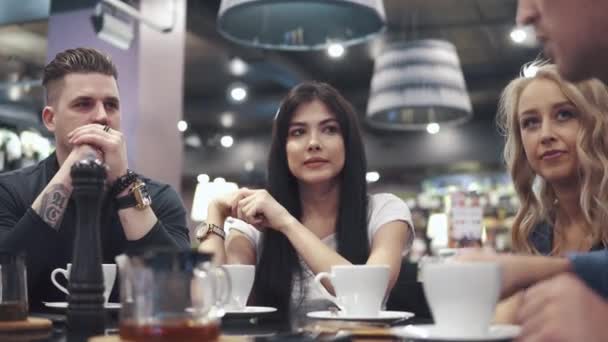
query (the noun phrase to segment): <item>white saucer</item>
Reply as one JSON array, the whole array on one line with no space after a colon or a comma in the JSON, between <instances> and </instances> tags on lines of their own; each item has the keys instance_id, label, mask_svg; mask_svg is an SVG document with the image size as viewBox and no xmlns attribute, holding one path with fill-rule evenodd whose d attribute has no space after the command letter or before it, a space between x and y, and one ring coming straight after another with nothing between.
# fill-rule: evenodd
<instances>
[{"instance_id":1,"label":"white saucer","mask_svg":"<svg viewBox=\"0 0 608 342\"><path fill-rule=\"evenodd\" d=\"M418 340L427 340L464 341L487 341L512 339L518 336L521 332L521 327L516 325L498 324L494 324L490 326L489 331L485 334L480 335L474 334L464 334L456 336L453 334L449 334L441 331L437 326L428 324L429 325L408 325L408 326L392 328L391 331L396 335L408 338L414 338Z\"/></svg>"},{"instance_id":2,"label":"white saucer","mask_svg":"<svg viewBox=\"0 0 608 342\"><path fill-rule=\"evenodd\" d=\"M405 319L409 318L414 317L414 314L410 312L396 311L382 311L376 316L356 316L344 315L339 312L329 311L315 311L307 313L307 317L316 319L339 320L369 321L384 321L389 322L400 319Z\"/></svg>"},{"instance_id":3,"label":"white saucer","mask_svg":"<svg viewBox=\"0 0 608 342\"><path fill-rule=\"evenodd\" d=\"M66 302L43 302L43 303L46 307L60 309L67 309L68 303ZM107 303L104 305L105 309L114 310L118 310L122 307L120 303Z\"/></svg>"},{"instance_id":4,"label":"white saucer","mask_svg":"<svg viewBox=\"0 0 608 342\"><path fill-rule=\"evenodd\" d=\"M256 306L248 306L241 310L235 309L225 309L225 317L252 317L258 315L270 313L278 311L275 307Z\"/></svg>"}]
</instances>

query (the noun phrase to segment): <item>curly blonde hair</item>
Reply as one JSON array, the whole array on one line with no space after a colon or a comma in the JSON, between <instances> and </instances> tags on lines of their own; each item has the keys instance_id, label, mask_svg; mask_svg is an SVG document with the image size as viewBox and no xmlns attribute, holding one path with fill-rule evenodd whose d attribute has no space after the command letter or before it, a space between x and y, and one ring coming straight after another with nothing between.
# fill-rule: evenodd
<instances>
[{"instance_id":1,"label":"curly blonde hair","mask_svg":"<svg viewBox=\"0 0 608 342\"><path fill-rule=\"evenodd\" d=\"M557 199L552 187L534 172L528 163L522 142L521 133L517 116L519 100L524 90L533 80L540 79L551 80L557 84L567 99L580 111L579 118L581 125L577 138L578 170L580 189L580 207L591 230L593 244L602 241L604 245L608 245L608 230L603 227L608 221L608 89L601 81L594 79L573 83L565 81L559 74L555 65L547 64L540 66L534 77L519 77L510 82L501 95L497 120L499 127L505 138L504 157L520 202L520 206L513 223L512 232L513 249L518 252L533 254L541 254L530 242L529 237L537 223L546 221L555 227L556 212L555 204ZM551 254L556 255L562 253L563 237L562 232L555 230L555 241ZM535 193L533 186L535 179L539 182L539 191Z\"/></svg>"}]
</instances>

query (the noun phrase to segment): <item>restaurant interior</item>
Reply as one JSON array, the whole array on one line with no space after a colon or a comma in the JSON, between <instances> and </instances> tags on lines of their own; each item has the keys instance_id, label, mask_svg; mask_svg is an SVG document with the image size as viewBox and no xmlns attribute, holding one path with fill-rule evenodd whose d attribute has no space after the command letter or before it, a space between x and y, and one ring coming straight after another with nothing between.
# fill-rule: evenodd
<instances>
[{"instance_id":1,"label":"restaurant interior","mask_svg":"<svg viewBox=\"0 0 608 342\"><path fill-rule=\"evenodd\" d=\"M313 80L332 84L355 106L361 126L367 159L367 185L369 193L390 192L402 199L410 207L416 235L411 251L404 258L413 262L447 247L479 246L501 252L511 251L510 225L519 203L503 160L504 139L495 124L499 98L506 84L521 73L532 74L541 49L531 33L514 25L517 0L383 0L379 16L383 20L377 28L365 15L359 18L348 12L349 3L373 3L377 1L344 1L345 18L356 28L348 32L354 39L332 42L331 37L304 37L304 28L282 33L270 43L246 33L259 20L269 27L289 22L289 15L306 16L306 11L285 11L286 17L265 20L243 16L228 19L230 1L210 0L88 0L75 3L68 0L3 0L0 4L0 172L10 171L34 164L52 154L55 142L40 120L45 101L41 81L43 67L59 51L72 44L86 44L109 52L117 60L128 60L119 75L122 98L134 98L123 107L123 120L128 144L130 166L177 188L187 210L192 243L195 247L194 229L206 219L210 199L241 187L264 188L267 183L267 165L274 118L285 94L300 82ZM345 19L326 14L309 17L310 24L331 32L326 27ZM398 61L399 57L433 50L439 61ZM77 37L70 16L89 22L84 38ZM144 17L136 18L115 7L115 2L141 9ZM430 91L425 75L436 75L443 97ZM414 90L412 94L396 99L384 91L393 88ZM126 27L127 33L121 37L122 28L104 36L111 19ZM111 16L95 33L91 12L100 17ZM407 303L419 307L429 315L426 303ZM247 28L230 31L235 21ZM323 1L311 1L310 6L324 6ZM416 69L416 63L428 66L428 70ZM444 56L450 65L441 65Z\"/></svg>"},{"instance_id":2,"label":"restaurant interior","mask_svg":"<svg viewBox=\"0 0 608 342\"><path fill-rule=\"evenodd\" d=\"M181 165L173 165L179 172L178 184L193 227L206 216L205 204L212 191L242 186L258 188L265 186L266 168L273 119L281 99L291 87L302 81L315 80L330 83L355 105L361 123L368 162L368 186L370 193L391 192L404 199L413 212L417 233L424 253L430 253L430 241L435 237L435 248L448 245L447 225L436 224L429 236L429 217L450 213L450 194L461 192L479 195L483 209L483 242L499 250L509 250L509 220L518 204L502 159L503 139L496 126L495 118L499 96L506 83L520 73L539 53L539 46L514 25L516 0L384 0L385 26L382 32L355 44L322 49L294 50L262 48L236 43L217 31L220 0L187 1L183 56L183 108L173 126L164 128L178 133L183 157ZM3 157L2 170L6 171L30 165L53 151L53 140L41 123L40 114L44 101L40 80L42 69L47 59L50 1L10 1L3 1L0 22L0 115ZM443 122L427 117L416 123L393 120L377 124L368 111L375 59L389 46L404 42L430 39L448 41L455 46L471 107L469 113L454 122ZM432 222L448 222L436 216Z\"/></svg>"}]
</instances>

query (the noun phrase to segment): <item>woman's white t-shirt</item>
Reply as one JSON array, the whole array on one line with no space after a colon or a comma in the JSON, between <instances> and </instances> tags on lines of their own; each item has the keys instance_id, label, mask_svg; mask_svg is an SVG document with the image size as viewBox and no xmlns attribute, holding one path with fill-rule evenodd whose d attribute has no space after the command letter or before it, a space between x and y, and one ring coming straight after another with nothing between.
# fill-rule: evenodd
<instances>
[{"instance_id":1,"label":"woman's white t-shirt","mask_svg":"<svg viewBox=\"0 0 608 342\"><path fill-rule=\"evenodd\" d=\"M402 200L393 194L385 193L371 195L368 207L369 214L368 219L368 239L371 247L373 241L373 237L382 226L390 222L397 221L402 221L407 222L410 230L409 239L403 247L403 252L410 248L414 235L414 227L412 222L410 210ZM314 274L300 257L300 261L303 271L301 279L295 279L292 294L292 308L296 309L303 306L312 307L319 305L312 304L321 300L325 302L324 298L314 282ZM228 218L225 223L224 228L228 234L234 229L244 234L250 241L256 250L256 255L259 257L261 253L258 253L261 243L261 232L254 227L240 220L232 218ZM331 234L320 241L334 250L338 249L335 234ZM301 286L304 286L303 292Z\"/></svg>"}]
</instances>

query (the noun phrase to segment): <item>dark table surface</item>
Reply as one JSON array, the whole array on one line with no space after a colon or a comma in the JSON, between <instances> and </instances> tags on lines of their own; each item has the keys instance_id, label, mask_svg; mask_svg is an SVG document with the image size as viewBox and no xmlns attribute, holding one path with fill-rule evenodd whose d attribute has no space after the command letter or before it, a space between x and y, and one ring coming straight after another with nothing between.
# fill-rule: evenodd
<instances>
[{"instance_id":1,"label":"dark table surface","mask_svg":"<svg viewBox=\"0 0 608 342\"><path fill-rule=\"evenodd\" d=\"M415 341L413 340L371 336L364 338L360 336L352 336L343 333L339 335L326 334L322 335L315 333L314 334L298 328L307 325L315 324L315 321L303 322L298 322L296 326L278 321L275 319L270 319L263 317L253 318L225 318L222 322L222 335L245 336L250 338L246 340L257 342L290 341L312 341L317 340L341 342L344 341L369 341L373 340L384 341ZM66 319L63 312L58 311L56 312L31 312L30 316L49 318L53 323L53 330L50 336L43 338L37 338L27 339L27 335L23 335L12 341L28 341L35 342L39 341L60 342L87 342L87 337L74 336L66 331L65 321ZM109 312L108 314L106 334L118 334L117 324L118 320L117 312ZM397 322L396 325L419 324L433 323L427 319L418 319L414 318L409 320ZM0 336L0 341L10 341L5 339Z\"/></svg>"}]
</instances>

